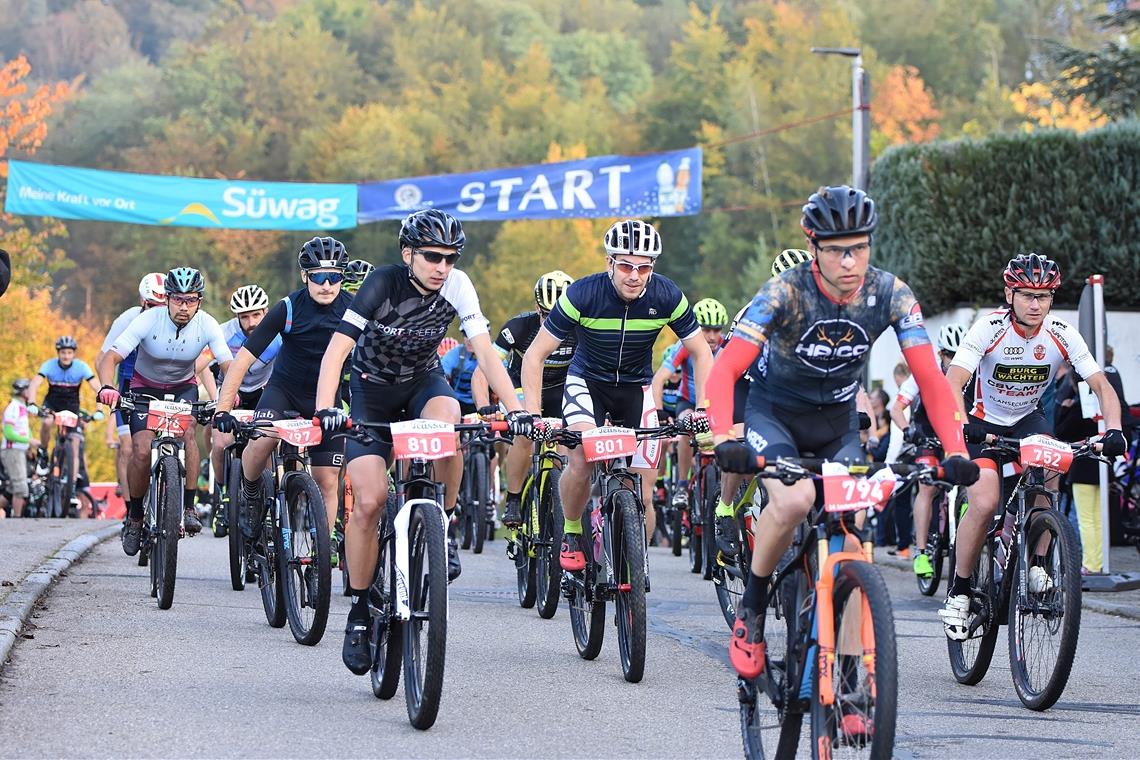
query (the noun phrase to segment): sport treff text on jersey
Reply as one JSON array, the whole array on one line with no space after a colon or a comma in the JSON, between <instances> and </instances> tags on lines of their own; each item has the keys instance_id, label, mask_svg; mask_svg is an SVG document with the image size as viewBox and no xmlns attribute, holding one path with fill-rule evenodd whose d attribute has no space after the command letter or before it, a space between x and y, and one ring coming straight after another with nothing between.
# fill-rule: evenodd
<instances>
[{"instance_id":1,"label":"sport treff text on jersey","mask_svg":"<svg viewBox=\"0 0 1140 760\"><path fill-rule=\"evenodd\" d=\"M1029 338L1012 322L1010 310L999 310L975 323L964 337L952 363L975 375L974 382L975 399L970 414L977 418L1002 426L1011 426L1031 412L1037 405L1045 388L1052 382L1057 368L1063 362L1068 361L1082 378L1086 379L1101 370L1078 331L1066 322L1050 315L1046 317L1035 335Z\"/></svg>"},{"instance_id":2,"label":"sport treff text on jersey","mask_svg":"<svg viewBox=\"0 0 1140 760\"><path fill-rule=\"evenodd\" d=\"M454 268L440 291L421 294L410 281L408 268L403 265L389 265L375 269L364 282L336 331L356 341L352 363L353 371L366 381L387 385L406 382L440 366L437 348L453 319L458 316L461 328L468 339L488 331L475 290L467 274Z\"/></svg>"},{"instance_id":3,"label":"sport treff text on jersey","mask_svg":"<svg viewBox=\"0 0 1140 760\"><path fill-rule=\"evenodd\" d=\"M139 314L115 340L111 349L121 357L126 357L137 348L138 354L131 383L132 387L171 388L195 381L195 361L207 345L219 362L231 361L232 356L216 320L206 312L198 311L185 327L179 328L170 318L166 308L153 308Z\"/></svg>"},{"instance_id":4,"label":"sport treff text on jersey","mask_svg":"<svg viewBox=\"0 0 1140 760\"><path fill-rule=\"evenodd\" d=\"M734 337L764 348L750 374L753 384L752 393L759 393L782 405L827 405L846 402L854 398L873 342L889 326L894 328L902 350L930 343L919 306L909 287L891 273L869 266L861 288L842 303L831 298L816 280L815 265L796 267L764 283L732 333Z\"/></svg>"},{"instance_id":5,"label":"sport treff text on jersey","mask_svg":"<svg viewBox=\"0 0 1140 760\"><path fill-rule=\"evenodd\" d=\"M48 381L48 392L44 401L44 406L55 411L72 411L77 413L79 409L81 384L94 377L94 374L86 363L76 358L67 368L62 367L57 359L49 359L41 365L38 374Z\"/></svg>"},{"instance_id":6,"label":"sport treff text on jersey","mask_svg":"<svg viewBox=\"0 0 1140 760\"><path fill-rule=\"evenodd\" d=\"M273 306L244 344L244 348L259 358L276 342L280 342L268 384L305 396L315 396L320 364L332 333L341 322L354 298L343 289L330 304L322 305L313 300L307 286L291 293Z\"/></svg>"},{"instance_id":7,"label":"sport treff text on jersey","mask_svg":"<svg viewBox=\"0 0 1140 760\"><path fill-rule=\"evenodd\" d=\"M493 343L506 364L509 376L516 387L521 386L521 369L523 356L537 335L543 323L536 311L522 312L512 318L505 324ZM542 386L544 390L564 386L567 373L577 342L576 335L571 334L544 362Z\"/></svg>"},{"instance_id":8,"label":"sport treff text on jersey","mask_svg":"<svg viewBox=\"0 0 1140 760\"><path fill-rule=\"evenodd\" d=\"M658 274L653 274L642 297L629 303L620 297L608 274L603 272L577 280L564 291L547 318L545 326L554 337L563 340L576 333L578 345L570 364L569 374L589 380L618 384L649 384L653 375L652 360L653 343L667 324L682 341L696 334L699 329L686 297L672 281Z\"/></svg>"}]
</instances>

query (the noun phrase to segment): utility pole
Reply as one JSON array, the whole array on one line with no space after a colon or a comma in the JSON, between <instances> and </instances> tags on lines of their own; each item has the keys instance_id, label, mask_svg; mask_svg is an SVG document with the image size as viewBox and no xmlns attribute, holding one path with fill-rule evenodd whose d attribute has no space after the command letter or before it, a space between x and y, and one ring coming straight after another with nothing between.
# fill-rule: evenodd
<instances>
[{"instance_id":1,"label":"utility pole","mask_svg":"<svg viewBox=\"0 0 1140 760\"><path fill-rule=\"evenodd\" d=\"M860 48L845 47L843 48L811 47L811 53L823 55L838 55L852 59L852 118L853 140L852 167L852 187L866 190L869 170L870 144L870 87L869 76L863 67Z\"/></svg>"}]
</instances>

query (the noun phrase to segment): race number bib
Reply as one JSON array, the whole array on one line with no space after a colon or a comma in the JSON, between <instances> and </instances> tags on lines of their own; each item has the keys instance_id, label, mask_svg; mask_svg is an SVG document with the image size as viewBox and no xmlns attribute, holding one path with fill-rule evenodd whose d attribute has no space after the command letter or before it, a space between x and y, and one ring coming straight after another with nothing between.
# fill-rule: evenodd
<instances>
[{"instance_id":1,"label":"race number bib","mask_svg":"<svg viewBox=\"0 0 1140 760\"><path fill-rule=\"evenodd\" d=\"M54 422L57 427L68 428L76 428L79 423L79 418L76 413L64 410L54 413Z\"/></svg>"},{"instance_id":2,"label":"race number bib","mask_svg":"<svg viewBox=\"0 0 1140 760\"><path fill-rule=\"evenodd\" d=\"M255 414L254 410L234 409L230 413L238 422L245 423L250 423L253 419Z\"/></svg>"},{"instance_id":3,"label":"race number bib","mask_svg":"<svg viewBox=\"0 0 1140 760\"><path fill-rule=\"evenodd\" d=\"M1045 435L1037 434L1021 439L1019 463L1024 467L1033 466L1060 473L1068 472L1074 458L1073 451L1070 445Z\"/></svg>"},{"instance_id":4,"label":"race number bib","mask_svg":"<svg viewBox=\"0 0 1140 760\"><path fill-rule=\"evenodd\" d=\"M582 444L586 461L591 463L613 459L633 456L637 448L637 441L635 432L629 428L609 426L582 432Z\"/></svg>"},{"instance_id":5,"label":"race number bib","mask_svg":"<svg viewBox=\"0 0 1140 760\"><path fill-rule=\"evenodd\" d=\"M305 448L319 444L322 439L322 432L320 427L313 424L310 419L273 420L272 425L282 440L298 448Z\"/></svg>"},{"instance_id":6,"label":"race number bib","mask_svg":"<svg viewBox=\"0 0 1140 760\"><path fill-rule=\"evenodd\" d=\"M157 433L174 436L181 436L188 429L192 419L192 408L190 403L164 400L153 400L148 403L147 420L147 429Z\"/></svg>"},{"instance_id":7,"label":"race number bib","mask_svg":"<svg viewBox=\"0 0 1140 760\"><path fill-rule=\"evenodd\" d=\"M829 512L842 512L864 510L870 508L882 511L895 487L894 475L888 468L881 470L871 477L852 476L845 465L828 462L823 465L824 501L825 510Z\"/></svg>"},{"instance_id":8,"label":"race number bib","mask_svg":"<svg viewBox=\"0 0 1140 760\"><path fill-rule=\"evenodd\" d=\"M396 459L414 459L433 460L446 458L456 455L456 440L454 424L433 420L419 419L392 423L390 428L393 441L393 450Z\"/></svg>"}]
</instances>

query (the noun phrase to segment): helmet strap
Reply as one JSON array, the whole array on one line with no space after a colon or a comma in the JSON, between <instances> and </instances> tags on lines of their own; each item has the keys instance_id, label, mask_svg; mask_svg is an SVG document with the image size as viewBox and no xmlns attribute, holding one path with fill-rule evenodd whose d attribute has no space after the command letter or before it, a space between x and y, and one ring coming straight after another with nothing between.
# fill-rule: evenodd
<instances>
[{"instance_id":1,"label":"helmet strap","mask_svg":"<svg viewBox=\"0 0 1140 760\"><path fill-rule=\"evenodd\" d=\"M421 291L424 297L437 292L429 288L415 276L411 263L407 263L406 266L409 278L417 289Z\"/></svg>"}]
</instances>

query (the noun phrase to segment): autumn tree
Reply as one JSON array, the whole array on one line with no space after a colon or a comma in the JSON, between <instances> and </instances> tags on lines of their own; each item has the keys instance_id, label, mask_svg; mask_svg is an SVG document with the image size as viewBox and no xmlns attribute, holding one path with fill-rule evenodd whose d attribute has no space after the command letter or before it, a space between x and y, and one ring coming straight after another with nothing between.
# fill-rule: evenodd
<instances>
[{"instance_id":1,"label":"autumn tree","mask_svg":"<svg viewBox=\"0 0 1140 760\"><path fill-rule=\"evenodd\" d=\"M934 104L932 95L916 68L912 66L893 66L875 91L871 111L871 119L874 126L885 138L889 144L926 142L935 139L941 130L937 120L943 115Z\"/></svg>"},{"instance_id":2,"label":"autumn tree","mask_svg":"<svg viewBox=\"0 0 1140 760\"><path fill-rule=\"evenodd\" d=\"M1024 129L1030 131L1037 127L1072 129L1077 132L1083 132L1108 123L1110 118L1091 105L1084 96L1078 95L1065 99L1058 96L1049 85L1041 82L1024 83L1010 94L1010 101L1015 112L1025 118Z\"/></svg>"}]
</instances>

